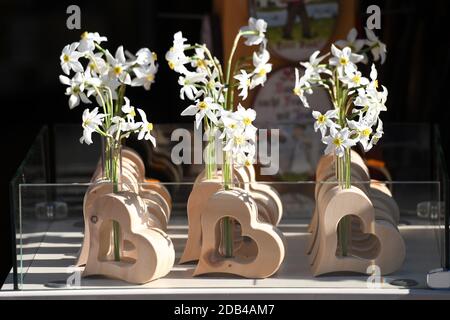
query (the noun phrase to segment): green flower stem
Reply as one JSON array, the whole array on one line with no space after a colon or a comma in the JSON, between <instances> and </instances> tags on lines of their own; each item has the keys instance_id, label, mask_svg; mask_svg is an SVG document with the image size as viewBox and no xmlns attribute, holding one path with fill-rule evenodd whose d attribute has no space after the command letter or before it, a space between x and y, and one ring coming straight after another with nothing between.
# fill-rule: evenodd
<instances>
[{"instance_id":1,"label":"green flower stem","mask_svg":"<svg viewBox=\"0 0 450 320\"><path fill-rule=\"evenodd\" d=\"M351 99L348 99L348 95L349 91L340 86L340 82L338 78L337 70L334 70L333 76L335 85L333 88L333 96L334 100L333 103L338 110L338 122L341 128L343 128L347 125L347 121L346 117L351 107ZM351 187L351 149L346 147L345 154L341 157L336 157L336 177L340 188L347 189ZM349 249L351 238L350 234L351 232L351 216L346 216L338 223L338 239L340 251L340 254L345 257L349 255Z\"/></svg>"},{"instance_id":2,"label":"green flower stem","mask_svg":"<svg viewBox=\"0 0 450 320\"><path fill-rule=\"evenodd\" d=\"M112 183L113 193L118 193L120 190L120 142L116 141L113 137L105 137L104 158L104 174L107 179ZM117 221L113 221L112 229L113 239L113 249L114 261L120 261L120 226Z\"/></svg>"},{"instance_id":3,"label":"green flower stem","mask_svg":"<svg viewBox=\"0 0 450 320\"><path fill-rule=\"evenodd\" d=\"M206 179L210 179L214 178L215 173L217 169L216 165L215 142L215 137L213 129L213 125L211 122L211 126L207 118L205 118L204 121L204 128L205 132L208 132L208 143L206 147Z\"/></svg>"},{"instance_id":4,"label":"green flower stem","mask_svg":"<svg viewBox=\"0 0 450 320\"><path fill-rule=\"evenodd\" d=\"M224 246L223 254L227 257L233 257L233 219L229 217L225 217L222 222L223 223L222 242ZM233 167L231 157L231 152L224 152L224 159L225 159L223 167L223 174L224 186L225 190L231 190L232 186L232 178L233 180L232 173Z\"/></svg>"},{"instance_id":5,"label":"green flower stem","mask_svg":"<svg viewBox=\"0 0 450 320\"><path fill-rule=\"evenodd\" d=\"M232 49L231 50L230 56L229 56L226 68L226 76L225 81L226 81L225 85L226 85L228 89L225 96L225 109L227 110L231 110L230 91L231 90L232 90L230 81L231 82L232 81L230 78L231 76L232 62L241 36L246 35L251 35L256 33L253 31L239 31L234 40Z\"/></svg>"},{"instance_id":6,"label":"green flower stem","mask_svg":"<svg viewBox=\"0 0 450 320\"><path fill-rule=\"evenodd\" d=\"M122 84L119 89L118 96L118 98L115 106L114 115L118 115L118 114L121 110L121 108L123 104L126 88L126 85L124 84Z\"/></svg>"}]
</instances>

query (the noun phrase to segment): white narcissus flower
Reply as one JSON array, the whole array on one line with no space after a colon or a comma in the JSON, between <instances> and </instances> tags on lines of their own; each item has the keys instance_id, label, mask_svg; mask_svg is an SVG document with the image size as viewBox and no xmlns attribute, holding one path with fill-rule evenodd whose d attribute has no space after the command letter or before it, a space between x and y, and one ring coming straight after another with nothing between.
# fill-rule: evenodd
<instances>
[{"instance_id":1,"label":"white narcissus flower","mask_svg":"<svg viewBox=\"0 0 450 320\"><path fill-rule=\"evenodd\" d=\"M378 124L375 132L373 135L370 143L373 145L375 145L378 143L379 139L381 139L384 133L383 130L383 123L381 119L378 119Z\"/></svg>"},{"instance_id":2,"label":"white narcissus flower","mask_svg":"<svg viewBox=\"0 0 450 320\"><path fill-rule=\"evenodd\" d=\"M256 118L256 111L250 108L245 109L241 104L239 104L236 111L233 113L233 117L242 123L243 126L246 133L249 138L249 139L254 140L257 129L252 123Z\"/></svg>"},{"instance_id":3,"label":"white narcissus flower","mask_svg":"<svg viewBox=\"0 0 450 320\"><path fill-rule=\"evenodd\" d=\"M300 78L299 74L299 70L295 67L295 86L293 89L293 93L297 96L299 97L305 108L309 108L309 104L305 95L305 93L311 95L313 92L310 85L307 81L308 77L309 77L308 72L308 68L305 72L304 76Z\"/></svg>"},{"instance_id":4,"label":"white narcissus flower","mask_svg":"<svg viewBox=\"0 0 450 320\"><path fill-rule=\"evenodd\" d=\"M68 75L70 74L70 70L73 70L75 72L83 72L84 70L83 66L82 65L78 60L79 58L83 56L83 54L75 50L78 48L79 44L78 42L75 42L70 45L66 45L63 49L60 58L61 67L64 73Z\"/></svg>"},{"instance_id":5,"label":"white narcissus flower","mask_svg":"<svg viewBox=\"0 0 450 320\"><path fill-rule=\"evenodd\" d=\"M369 90L377 90L379 85L378 83L377 76L378 78L378 73L376 69L375 64L372 64L371 68L370 77L371 81L368 87Z\"/></svg>"},{"instance_id":6,"label":"white narcissus flower","mask_svg":"<svg viewBox=\"0 0 450 320\"><path fill-rule=\"evenodd\" d=\"M121 84L115 76L113 76L111 77L108 73L101 76L100 75L100 79L101 81L103 86L109 88L112 94L112 98L113 100L117 100L118 96L117 93L117 89ZM101 101L97 99L97 101L101 106Z\"/></svg>"},{"instance_id":7,"label":"white narcissus flower","mask_svg":"<svg viewBox=\"0 0 450 320\"><path fill-rule=\"evenodd\" d=\"M205 71L207 67L211 66L213 62L207 59L205 54L205 50L202 46L201 48L195 48L195 54L192 58L191 61L191 66L197 68L197 72L203 72Z\"/></svg>"},{"instance_id":8,"label":"white narcissus flower","mask_svg":"<svg viewBox=\"0 0 450 320\"><path fill-rule=\"evenodd\" d=\"M135 132L137 130L141 127L141 123L133 121L135 120L133 119L125 119L122 117L118 116L114 116L111 121L112 123L107 132L109 134L113 136L119 131L121 132L119 133L127 133L127 138L131 132Z\"/></svg>"},{"instance_id":9,"label":"white narcissus flower","mask_svg":"<svg viewBox=\"0 0 450 320\"><path fill-rule=\"evenodd\" d=\"M174 47L175 51L184 51L186 38L184 38L181 31L178 31L178 32L174 34L173 45L173 49Z\"/></svg>"},{"instance_id":10,"label":"white narcissus flower","mask_svg":"<svg viewBox=\"0 0 450 320\"><path fill-rule=\"evenodd\" d=\"M318 129L319 130L320 130L323 138L326 134L328 128L338 128L339 126L332 120L338 118L338 113L336 109L334 109L326 112L324 115L318 111L313 111L312 114L314 119L316 119L315 123L314 124L314 129L316 133Z\"/></svg>"},{"instance_id":11,"label":"white narcissus flower","mask_svg":"<svg viewBox=\"0 0 450 320\"><path fill-rule=\"evenodd\" d=\"M107 63L103 58L103 53L99 52L88 56L89 60L89 64L88 65L90 72L91 75L95 77L99 77L99 76L108 72L109 68L108 64Z\"/></svg>"},{"instance_id":12,"label":"white narcissus flower","mask_svg":"<svg viewBox=\"0 0 450 320\"><path fill-rule=\"evenodd\" d=\"M307 62L302 62L300 63L304 68L308 70L308 72L311 76L311 77L320 79L320 74L323 73L330 75L333 73L328 69L327 69L325 65L321 64L322 60L326 57L326 55L319 57L320 51L315 51L310 57L309 61Z\"/></svg>"},{"instance_id":13,"label":"white narcissus flower","mask_svg":"<svg viewBox=\"0 0 450 320\"><path fill-rule=\"evenodd\" d=\"M218 138L223 139L227 137L231 137L234 131L238 129L244 129L244 125L242 121L238 120L234 115L234 113L223 109L221 110L220 111L220 120L223 126L223 131L220 137Z\"/></svg>"},{"instance_id":14,"label":"white narcissus flower","mask_svg":"<svg viewBox=\"0 0 450 320\"><path fill-rule=\"evenodd\" d=\"M267 22L262 19L256 19L252 17L250 17L248 21L248 26L246 26L241 28L241 32L247 33L251 33L249 34L243 34L243 37L246 38L245 45L250 46L257 45L262 43L265 37L265 33L267 29Z\"/></svg>"},{"instance_id":15,"label":"white narcissus flower","mask_svg":"<svg viewBox=\"0 0 450 320\"><path fill-rule=\"evenodd\" d=\"M108 62L111 66L110 77L115 77L121 82L130 86L131 82L131 78L128 72L127 73L128 64L125 57L124 52L123 45L117 48L114 58L107 50L106 53L106 57Z\"/></svg>"},{"instance_id":16,"label":"white narcissus flower","mask_svg":"<svg viewBox=\"0 0 450 320\"><path fill-rule=\"evenodd\" d=\"M266 50L261 51L259 54L255 52L253 54L253 64L255 67L252 78L251 83L250 89L252 89L259 85L264 85L264 84L267 79L267 73L271 72L272 68L272 64L268 63L270 56L269 52Z\"/></svg>"},{"instance_id":17,"label":"white narcissus flower","mask_svg":"<svg viewBox=\"0 0 450 320\"><path fill-rule=\"evenodd\" d=\"M134 119L136 115L135 107L131 106L130 104L130 100L126 97L124 97L125 104L121 107L122 112L124 113L128 121L134 121Z\"/></svg>"},{"instance_id":18,"label":"white narcissus flower","mask_svg":"<svg viewBox=\"0 0 450 320\"><path fill-rule=\"evenodd\" d=\"M145 90L150 90L151 86L155 81L155 74L157 73L158 69L158 65L153 64L147 65L149 66L143 65L137 68L133 68L133 71L136 76L131 82L131 86L143 86Z\"/></svg>"},{"instance_id":19,"label":"white narcissus flower","mask_svg":"<svg viewBox=\"0 0 450 320\"><path fill-rule=\"evenodd\" d=\"M372 132L372 128L363 121L358 122L353 120L351 120L347 122L350 129L352 129L358 136L354 139L357 140L363 147L365 152L369 151L372 147L371 139L370 139Z\"/></svg>"},{"instance_id":20,"label":"white narcissus flower","mask_svg":"<svg viewBox=\"0 0 450 320\"><path fill-rule=\"evenodd\" d=\"M245 70L240 70L240 74L234 76L235 79L239 81L238 90L240 90L239 95L244 100L246 99L248 95L248 91L251 86L251 79L252 73L248 74Z\"/></svg>"},{"instance_id":21,"label":"white narcissus flower","mask_svg":"<svg viewBox=\"0 0 450 320\"><path fill-rule=\"evenodd\" d=\"M187 39L183 37L181 31L174 34L173 46L167 52L165 56L166 59L170 68L175 71L183 74L188 71L184 65L189 62L189 60L184 53L185 45L184 43Z\"/></svg>"},{"instance_id":22,"label":"white narcissus flower","mask_svg":"<svg viewBox=\"0 0 450 320\"><path fill-rule=\"evenodd\" d=\"M253 137L248 134L244 129L240 128L234 130L230 136L228 138L225 146L222 151L231 152L235 154L244 152L247 153L251 152L253 148L253 144L251 142L253 138Z\"/></svg>"},{"instance_id":23,"label":"white narcissus flower","mask_svg":"<svg viewBox=\"0 0 450 320\"><path fill-rule=\"evenodd\" d=\"M146 48L142 48L136 52L136 63L141 66L145 66L149 65L154 64L157 59L157 56L155 52L150 51L150 49Z\"/></svg>"},{"instance_id":24,"label":"white narcissus flower","mask_svg":"<svg viewBox=\"0 0 450 320\"><path fill-rule=\"evenodd\" d=\"M184 110L181 114L183 116L190 116L195 115L196 123L196 128L198 129L202 121L205 116L216 125L218 124L218 120L215 114L216 111L220 109L220 105L214 102L213 98L207 97L203 100L197 100L195 105L191 105Z\"/></svg>"},{"instance_id":25,"label":"white narcissus flower","mask_svg":"<svg viewBox=\"0 0 450 320\"><path fill-rule=\"evenodd\" d=\"M330 127L330 135L323 137L322 142L327 145L325 150L325 154L334 154L339 157L344 156L346 149L351 147L355 145L355 141L350 138L350 132L348 128L344 128L340 130Z\"/></svg>"},{"instance_id":26,"label":"white narcissus flower","mask_svg":"<svg viewBox=\"0 0 450 320\"><path fill-rule=\"evenodd\" d=\"M63 75L59 75L60 82L68 86L66 90L65 94L70 96L69 99L69 106L71 110L80 104L80 99L84 103L90 104L91 102L87 97L84 92L85 80L83 77L82 73L77 72L72 79L70 79Z\"/></svg>"},{"instance_id":27,"label":"white narcissus flower","mask_svg":"<svg viewBox=\"0 0 450 320\"><path fill-rule=\"evenodd\" d=\"M329 61L330 65L336 66L338 70L341 75L346 73L352 70L356 69L355 64L362 61L365 58L361 55L355 54L351 51L350 47L346 47L342 50L338 49L333 43L331 46L331 50L333 57L331 57Z\"/></svg>"},{"instance_id":28,"label":"white narcissus flower","mask_svg":"<svg viewBox=\"0 0 450 320\"><path fill-rule=\"evenodd\" d=\"M344 76L339 78L339 80L346 84L349 89L365 86L369 84L369 80L361 75L363 74L356 69L353 69L355 70L348 68Z\"/></svg>"},{"instance_id":29,"label":"white narcissus flower","mask_svg":"<svg viewBox=\"0 0 450 320\"><path fill-rule=\"evenodd\" d=\"M387 53L386 45L380 41L373 31L367 28L365 28L367 39L366 44L372 49L370 49L373 56L374 61L377 61L381 59L381 64L384 64L386 57L386 51Z\"/></svg>"},{"instance_id":30,"label":"white narcissus flower","mask_svg":"<svg viewBox=\"0 0 450 320\"><path fill-rule=\"evenodd\" d=\"M170 48L165 57L168 63L170 69L174 70L176 72L183 74L187 73L188 71L184 65L189 62L189 59L185 56L184 52L176 51L173 47L171 48Z\"/></svg>"},{"instance_id":31,"label":"white narcissus flower","mask_svg":"<svg viewBox=\"0 0 450 320\"><path fill-rule=\"evenodd\" d=\"M203 85L207 83L207 74L204 72L196 73L198 72L187 72L184 76L180 76L178 82L182 87L180 90L180 98L184 101L185 96L191 100L195 100L198 96L199 91L197 87L198 84L203 84Z\"/></svg>"},{"instance_id":32,"label":"white narcissus flower","mask_svg":"<svg viewBox=\"0 0 450 320\"><path fill-rule=\"evenodd\" d=\"M138 136L138 140L143 140L141 139L150 140L154 147L156 147L156 141L155 137L151 135L151 131L153 130L153 124L149 122L148 121L145 112L141 109L137 109L140 115L142 120L141 129Z\"/></svg>"},{"instance_id":33,"label":"white narcissus flower","mask_svg":"<svg viewBox=\"0 0 450 320\"><path fill-rule=\"evenodd\" d=\"M82 118L83 135L80 139L80 143L92 144L93 143L92 138L92 133L94 132L102 125L105 115L101 113L98 113L98 106L91 111L90 113L89 109L85 109L83 113Z\"/></svg>"},{"instance_id":34,"label":"white narcissus flower","mask_svg":"<svg viewBox=\"0 0 450 320\"><path fill-rule=\"evenodd\" d=\"M95 43L99 44L104 41L108 41L106 37L100 36L98 32L92 33L88 32L84 32L81 36L80 44L78 48L78 51L83 52L90 52L94 51L95 47Z\"/></svg>"},{"instance_id":35,"label":"white narcissus flower","mask_svg":"<svg viewBox=\"0 0 450 320\"><path fill-rule=\"evenodd\" d=\"M359 52L365 44L365 40L361 39L357 39L357 32L356 28L352 28L347 35L346 40L340 40L336 42L336 45L340 47L341 48L349 47L355 52Z\"/></svg>"},{"instance_id":36,"label":"white narcissus flower","mask_svg":"<svg viewBox=\"0 0 450 320\"><path fill-rule=\"evenodd\" d=\"M215 99L218 103L223 103L224 101L224 93L226 90L223 85L220 81L219 76L219 74L216 68L214 68L212 74L209 78L209 80L206 85L207 89L211 92L210 93L209 95ZM204 94L206 95L208 93L204 91L204 89L199 90Z\"/></svg>"},{"instance_id":37,"label":"white narcissus flower","mask_svg":"<svg viewBox=\"0 0 450 320\"><path fill-rule=\"evenodd\" d=\"M234 155L233 156L233 163L237 168L244 167L244 166L248 167L255 163L255 152L250 152L246 154L246 153L241 152Z\"/></svg>"},{"instance_id":38,"label":"white narcissus flower","mask_svg":"<svg viewBox=\"0 0 450 320\"><path fill-rule=\"evenodd\" d=\"M368 94L368 98L370 102L368 106L368 109L366 113L366 117L370 118L373 123L379 118L379 114L383 111L387 111L386 103L388 95L388 91L386 87L382 85L383 91L369 90L367 92Z\"/></svg>"}]
</instances>

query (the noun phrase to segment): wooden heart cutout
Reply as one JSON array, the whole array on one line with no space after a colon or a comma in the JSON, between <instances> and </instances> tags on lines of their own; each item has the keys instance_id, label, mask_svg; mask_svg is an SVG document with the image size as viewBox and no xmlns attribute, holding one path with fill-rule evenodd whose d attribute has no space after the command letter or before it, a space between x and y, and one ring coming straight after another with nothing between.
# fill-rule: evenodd
<instances>
[{"instance_id":1,"label":"wooden heart cutout","mask_svg":"<svg viewBox=\"0 0 450 320\"><path fill-rule=\"evenodd\" d=\"M272 225L258 221L257 205L249 193L241 189L236 189L230 190L222 190L217 192L207 199L205 209L208 214L204 214L201 218L202 232L202 246L199 262L195 270L194 275L199 275L209 273L225 273L243 276L249 278L265 278L274 274L279 268L285 256L285 251L282 234ZM220 240L219 226L220 220L226 217L230 217L240 223L242 235L251 238L257 246L257 253L252 257L237 255L231 258L226 258L219 254L218 247Z\"/></svg>"},{"instance_id":2,"label":"wooden heart cutout","mask_svg":"<svg viewBox=\"0 0 450 320\"><path fill-rule=\"evenodd\" d=\"M187 209L189 229L188 230L188 237L184 251L180 259L180 263L185 263L199 260L202 240L201 226L200 222L202 213L205 212L204 207L207 199L212 195L223 187L222 182L221 171L218 170L214 179L207 180L205 176L205 171L199 174L196 179L192 190L188 200ZM250 192L258 207L258 219L263 222L272 223L278 223L282 215L282 206L280 198L276 192L260 186L260 190L250 189L253 184L244 169L240 170L234 169L233 174L236 185L240 185L246 190Z\"/></svg>"},{"instance_id":3,"label":"wooden heart cutout","mask_svg":"<svg viewBox=\"0 0 450 320\"><path fill-rule=\"evenodd\" d=\"M267 211L269 215L269 220L264 220L267 222L275 226L278 225L282 218L283 214L283 209L282 202L280 196L277 191L273 188L267 185L260 183L256 181L256 175L253 165L249 166L244 166L240 168L235 168L235 174L238 178L246 186L242 189L249 191L257 203L259 212L262 209Z\"/></svg>"},{"instance_id":4,"label":"wooden heart cutout","mask_svg":"<svg viewBox=\"0 0 450 320\"><path fill-rule=\"evenodd\" d=\"M90 235L88 226L89 224L89 217L87 212L92 210L93 205L95 201L99 196L113 192L112 184L108 183L97 183L89 186L85 194L83 202L83 208L84 230L84 236L82 245L80 251L79 251L77 260L75 264L76 266L80 266L85 265L88 257L90 242Z\"/></svg>"},{"instance_id":5,"label":"wooden heart cutout","mask_svg":"<svg viewBox=\"0 0 450 320\"><path fill-rule=\"evenodd\" d=\"M120 186L123 191L134 191L139 193L144 199L147 206L148 217L144 223L149 227L159 228L166 231L171 211L171 199L170 195L165 187L155 182L143 185L139 184L145 178L145 167L143 162L139 155L132 149L124 147L121 152L123 157L122 160L122 181ZM85 230L82 246L78 255L76 265L80 266L85 264L88 256L90 238L88 226L89 222L86 214L97 198L105 194L112 193L112 183L102 181L101 162L100 160L91 182L92 184L88 189L84 197L83 210Z\"/></svg>"},{"instance_id":6,"label":"wooden heart cutout","mask_svg":"<svg viewBox=\"0 0 450 320\"><path fill-rule=\"evenodd\" d=\"M317 233L317 239L310 254L310 260L312 271L315 276L332 272L343 271L356 272L366 274L368 266L374 264L379 266L382 274L389 274L401 267L405 257L405 248L403 240L396 227L386 221L375 221L376 214L372 203L366 194L358 188L354 187L343 190L336 186L328 191L323 198L322 202L318 204L319 227ZM336 256L337 246L337 227L340 220L348 214L359 218L360 231L352 226L352 236L356 237L355 243L350 250L354 256L340 257ZM375 242L372 238L377 237Z\"/></svg>"},{"instance_id":7,"label":"wooden heart cutout","mask_svg":"<svg viewBox=\"0 0 450 320\"><path fill-rule=\"evenodd\" d=\"M182 255L180 259L179 263L185 263L198 260L200 255L202 243L202 238L201 217L203 213L208 213L205 209L206 201L208 198L218 191L223 188L221 178L216 178L208 180L205 176L201 176L197 179L189 196L187 205L188 225L188 238Z\"/></svg>"},{"instance_id":8,"label":"wooden heart cutout","mask_svg":"<svg viewBox=\"0 0 450 320\"><path fill-rule=\"evenodd\" d=\"M307 246L307 254L309 254L314 246L316 239L317 241L318 219L318 203L323 202L323 198L326 193L331 189L337 186L337 184L334 173L331 173L327 176L327 180L321 181L316 183L315 192L315 199L316 203L309 228L309 232L313 235L309 239ZM365 192L368 187L368 184L355 182L352 186L356 187ZM355 178L353 171L352 173L352 178ZM356 177L356 181L357 179L360 177Z\"/></svg>"},{"instance_id":9,"label":"wooden heart cutout","mask_svg":"<svg viewBox=\"0 0 450 320\"><path fill-rule=\"evenodd\" d=\"M319 189L324 185L323 181L330 181L335 180L335 171L334 167L335 157L332 155L325 155L320 158L316 170L316 184L315 189L316 201L317 203L317 194L319 193ZM369 171L364 161L358 153L351 149L351 164L352 168L351 172L352 178L354 182L353 185L357 185L362 188L368 188L367 184L358 182L370 181ZM310 225L308 227L308 232L312 233L316 230L317 226L317 217L314 210Z\"/></svg>"},{"instance_id":10,"label":"wooden heart cutout","mask_svg":"<svg viewBox=\"0 0 450 320\"><path fill-rule=\"evenodd\" d=\"M141 222L147 214L147 207L145 203L139 196L132 192L127 191L116 194L111 193L103 195L96 199L92 210L88 212L89 222L90 243L89 254L83 276L94 275L102 275L123 280L131 283L142 284L167 275L174 264L175 254L173 245L169 237L159 229L149 228ZM121 261L111 261L111 227L112 221L116 221L120 224Z\"/></svg>"}]
</instances>

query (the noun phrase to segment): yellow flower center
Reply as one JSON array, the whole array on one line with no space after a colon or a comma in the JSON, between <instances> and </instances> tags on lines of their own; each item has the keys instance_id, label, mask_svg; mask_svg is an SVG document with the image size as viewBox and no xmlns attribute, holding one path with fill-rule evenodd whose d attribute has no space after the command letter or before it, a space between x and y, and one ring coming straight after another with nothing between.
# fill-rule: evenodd
<instances>
[{"instance_id":1,"label":"yellow flower center","mask_svg":"<svg viewBox=\"0 0 450 320\"><path fill-rule=\"evenodd\" d=\"M206 109L207 107L207 103L204 101L202 101L198 104L198 108L202 110Z\"/></svg>"},{"instance_id":2,"label":"yellow flower center","mask_svg":"<svg viewBox=\"0 0 450 320\"><path fill-rule=\"evenodd\" d=\"M169 68L173 70L175 66L173 62L171 61L168 62Z\"/></svg>"},{"instance_id":3,"label":"yellow flower center","mask_svg":"<svg viewBox=\"0 0 450 320\"><path fill-rule=\"evenodd\" d=\"M236 128L236 124L234 123L233 123L229 125L229 128L234 129Z\"/></svg>"},{"instance_id":4,"label":"yellow flower center","mask_svg":"<svg viewBox=\"0 0 450 320\"><path fill-rule=\"evenodd\" d=\"M367 137L369 136L371 132L370 129L367 128L363 130L362 129L361 134L366 137Z\"/></svg>"},{"instance_id":5,"label":"yellow flower center","mask_svg":"<svg viewBox=\"0 0 450 320\"><path fill-rule=\"evenodd\" d=\"M341 57L339 61L340 61L340 64L345 66L346 65L347 65L349 61L348 58L344 57Z\"/></svg>"},{"instance_id":6,"label":"yellow flower center","mask_svg":"<svg viewBox=\"0 0 450 320\"><path fill-rule=\"evenodd\" d=\"M66 54L64 54L63 59L63 61L67 63L68 61L69 63L70 57Z\"/></svg>"},{"instance_id":7,"label":"yellow flower center","mask_svg":"<svg viewBox=\"0 0 450 320\"><path fill-rule=\"evenodd\" d=\"M374 83L375 89L378 89L379 85L378 80L375 80Z\"/></svg>"},{"instance_id":8,"label":"yellow flower center","mask_svg":"<svg viewBox=\"0 0 450 320\"><path fill-rule=\"evenodd\" d=\"M134 107L133 107L130 112L129 115L134 118L136 115L136 113Z\"/></svg>"},{"instance_id":9,"label":"yellow flower center","mask_svg":"<svg viewBox=\"0 0 450 320\"><path fill-rule=\"evenodd\" d=\"M86 39L88 36L88 32L86 31L81 34L81 39Z\"/></svg>"},{"instance_id":10,"label":"yellow flower center","mask_svg":"<svg viewBox=\"0 0 450 320\"><path fill-rule=\"evenodd\" d=\"M202 68L204 69L206 66L206 64L204 60L203 59L199 59L197 62L197 67Z\"/></svg>"},{"instance_id":11,"label":"yellow flower center","mask_svg":"<svg viewBox=\"0 0 450 320\"><path fill-rule=\"evenodd\" d=\"M325 123L326 119L327 118L323 115L319 115L318 119L316 120L321 124Z\"/></svg>"},{"instance_id":12,"label":"yellow flower center","mask_svg":"<svg viewBox=\"0 0 450 320\"><path fill-rule=\"evenodd\" d=\"M235 144L238 145L242 145L244 142L244 138L241 136L238 136L234 137Z\"/></svg>"},{"instance_id":13,"label":"yellow flower center","mask_svg":"<svg viewBox=\"0 0 450 320\"><path fill-rule=\"evenodd\" d=\"M298 87L293 89L293 93L298 96L301 94L301 89Z\"/></svg>"},{"instance_id":14,"label":"yellow flower center","mask_svg":"<svg viewBox=\"0 0 450 320\"><path fill-rule=\"evenodd\" d=\"M149 131L153 130L153 124L152 123L148 123L147 126L147 131Z\"/></svg>"},{"instance_id":15,"label":"yellow flower center","mask_svg":"<svg viewBox=\"0 0 450 320\"><path fill-rule=\"evenodd\" d=\"M251 85L251 79L247 79L246 83L247 87L250 87Z\"/></svg>"},{"instance_id":16,"label":"yellow flower center","mask_svg":"<svg viewBox=\"0 0 450 320\"><path fill-rule=\"evenodd\" d=\"M149 74L148 76L147 74L146 80L150 82L152 82L154 79L154 75L153 74Z\"/></svg>"},{"instance_id":17,"label":"yellow flower center","mask_svg":"<svg viewBox=\"0 0 450 320\"><path fill-rule=\"evenodd\" d=\"M122 67L120 66L115 66L113 70L115 75L120 75L122 72Z\"/></svg>"},{"instance_id":18,"label":"yellow flower center","mask_svg":"<svg viewBox=\"0 0 450 320\"><path fill-rule=\"evenodd\" d=\"M83 125L81 126L86 127L90 124L91 120L90 119L86 119L83 123Z\"/></svg>"},{"instance_id":19,"label":"yellow flower center","mask_svg":"<svg viewBox=\"0 0 450 320\"><path fill-rule=\"evenodd\" d=\"M252 165L251 161L247 159L246 159L244 164L246 165L244 166L248 166L247 167Z\"/></svg>"},{"instance_id":20,"label":"yellow flower center","mask_svg":"<svg viewBox=\"0 0 450 320\"><path fill-rule=\"evenodd\" d=\"M352 80L353 82L359 85L361 80L361 76L358 74L356 75L352 78Z\"/></svg>"},{"instance_id":21,"label":"yellow flower center","mask_svg":"<svg viewBox=\"0 0 450 320\"><path fill-rule=\"evenodd\" d=\"M341 138L336 138L333 140L333 144L337 146L337 147L341 146L343 141L342 140Z\"/></svg>"},{"instance_id":22,"label":"yellow flower center","mask_svg":"<svg viewBox=\"0 0 450 320\"><path fill-rule=\"evenodd\" d=\"M155 60L157 60L157 56L156 52L152 52L152 56L153 60L157 61Z\"/></svg>"},{"instance_id":23,"label":"yellow flower center","mask_svg":"<svg viewBox=\"0 0 450 320\"><path fill-rule=\"evenodd\" d=\"M261 69L258 73L259 76L262 77L266 75L267 73L268 72L264 69Z\"/></svg>"},{"instance_id":24,"label":"yellow flower center","mask_svg":"<svg viewBox=\"0 0 450 320\"><path fill-rule=\"evenodd\" d=\"M247 117L243 119L244 124L247 126L251 124L252 122L253 121L249 118Z\"/></svg>"}]
</instances>

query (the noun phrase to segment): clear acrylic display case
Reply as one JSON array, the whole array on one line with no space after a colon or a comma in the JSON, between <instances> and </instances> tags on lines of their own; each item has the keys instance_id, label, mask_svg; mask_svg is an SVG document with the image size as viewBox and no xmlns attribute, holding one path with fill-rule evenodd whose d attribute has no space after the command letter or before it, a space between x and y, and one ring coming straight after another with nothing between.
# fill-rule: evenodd
<instances>
[{"instance_id":1,"label":"clear acrylic display case","mask_svg":"<svg viewBox=\"0 0 450 320\"><path fill-rule=\"evenodd\" d=\"M82 242L84 229L82 206L85 193L100 156L100 140L95 140L92 146L81 145L78 141L81 130L79 126L61 125L42 129L11 182L12 215L15 229L14 266L2 290L61 290L82 289L123 290L135 293L140 289L147 294L177 294L214 293L287 294L328 292L341 293L351 291L358 294L371 292L367 275L344 273L314 277L311 273L306 251L308 235L307 230L315 205L314 190L318 182L314 181L314 169L323 149L312 134L303 140L305 144L293 148L282 135L295 132L297 126L286 124L280 128L280 173L274 176L262 176L257 179L275 188L281 196L284 212L279 228L286 238L286 255L280 270L270 278L256 280L224 275L191 276L196 264L178 264L187 236L187 223L186 204L196 176L202 169L201 165L171 165L162 168L152 164L152 153L139 145L130 145L145 155L147 174L160 180L172 194L173 206L168 231L176 251L175 266L166 277L139 286L101 277L81 277L82 268L73 267ZM426 275L430 270L448 265L449 248L444 235L444 221L448 188L448 176L439 139L439 133L435 127L423 124L386 125L386 135L370 156L379 160L372 160L371 175L379 180L383 180L391 190L400 210L400 222L398 227L406 245L406 258L402 268L393 274L381 278L381 289L376 294L403 295L426 290ZM157 125L158 153L167 158L175 142L171 140L171 132L180 124ZM190 129L192 124L183 124L184 128ZM295 148L303 151L295 155ZM309 165L297 165L303 161Z\"/></svg>"}]
</instances>

